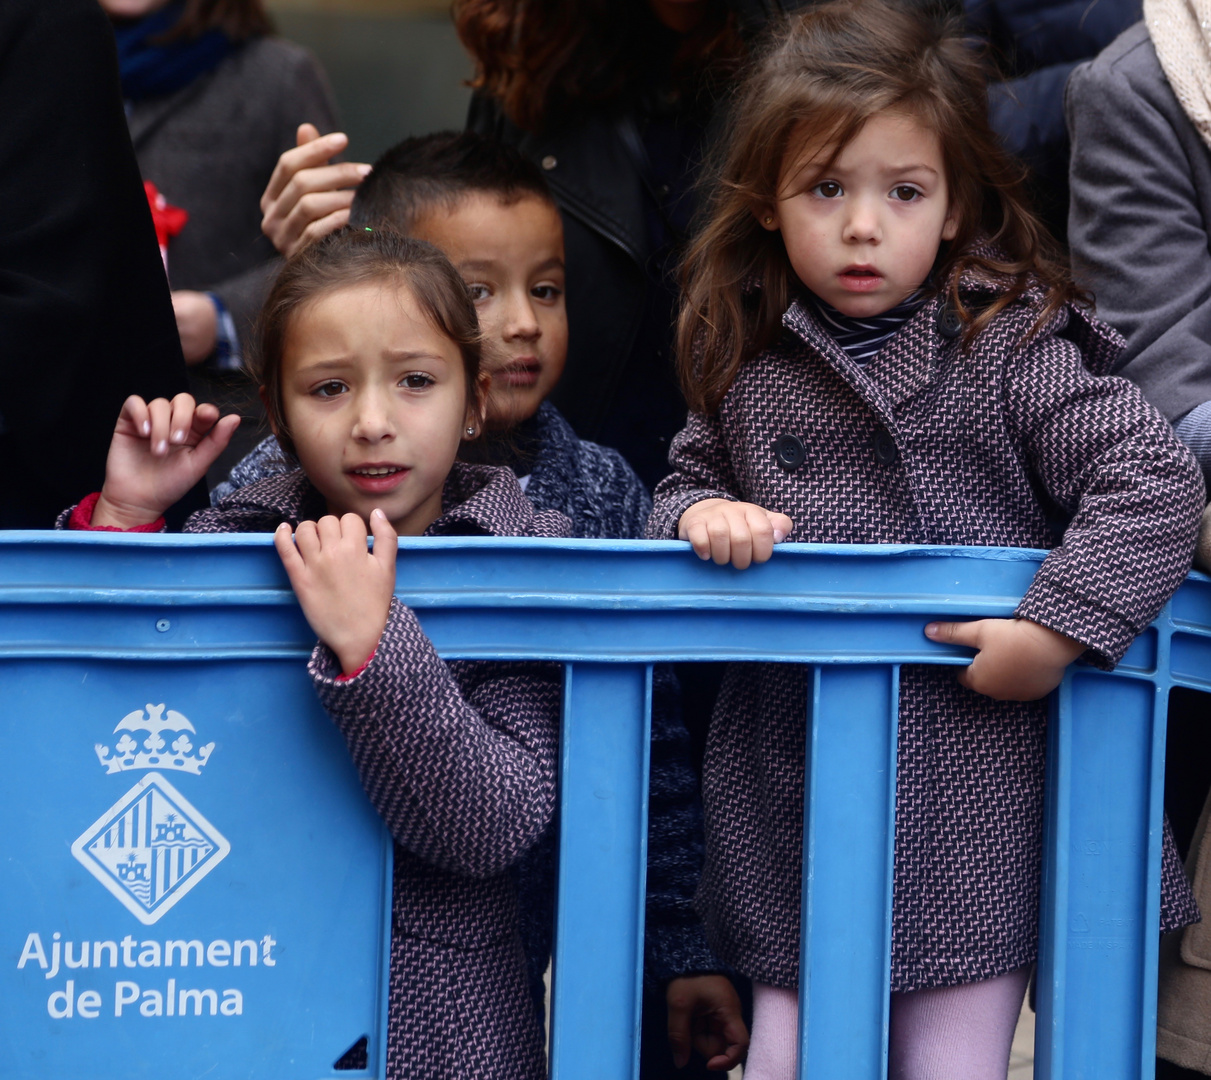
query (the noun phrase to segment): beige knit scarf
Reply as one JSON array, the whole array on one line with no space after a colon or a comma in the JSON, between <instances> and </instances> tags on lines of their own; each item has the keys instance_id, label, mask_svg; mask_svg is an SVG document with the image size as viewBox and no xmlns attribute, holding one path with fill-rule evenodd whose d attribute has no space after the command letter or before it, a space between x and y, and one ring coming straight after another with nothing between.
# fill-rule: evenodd
<instances>
[{"instance_id":1,"label":"beige knit scarf","mask_svg":"<svg viewBox=\"0 0 1211 1080\"><path fill-rule=\"evenodd\" d=\"M1144 17L1163 71L1178 101L1206 144L1211 148L1211 0L1144 0Z\"/></svg>"}]
</instances>

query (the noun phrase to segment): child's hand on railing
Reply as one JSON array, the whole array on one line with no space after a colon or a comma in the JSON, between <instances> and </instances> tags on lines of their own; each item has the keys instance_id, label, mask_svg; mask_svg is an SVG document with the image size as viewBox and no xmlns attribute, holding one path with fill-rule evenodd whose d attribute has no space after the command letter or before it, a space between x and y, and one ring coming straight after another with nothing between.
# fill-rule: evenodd
<instances>
[{"instance_id":1,"label":"child's hand on railing","mask_svg":"<svg viewBox=\"0 0 1211 1080\"><path fill-rule=\"evenodd\" d=\"M182 393L170 400L159 398L148 403L138 396L130 396L122 407L108 454L105 482L91 518L92 526L128 529L156 521L197 483L227 445L241 419L235 414L220 418L219 408L211 404L197 404L192 396Z\"/></svg>"},{"instance_id":2,"label":"child's hand on railing","mask_svg":"<svg viewBox=\"0 0 1211 1080\"><path fill-rule=\"evenodd\" d=\"M961 623L931 623L925 627L925 635L933 641L970 647L978 650L970 666L960 670L957 681L970 689L998 700L1030 701L1043 697L1060 684L1067 666L1086 651L1086 646L1071 638L1026 619L985 619Z\"/></svg>"},{"instance_id":3,"label":"child's hand on railing","mask_svg":"<svg viewBox=\"0 0 1211 1080\"><path fill-rule=\"evenodd\" d=\"M668 1037L676 1068L683 1068L690 1060L691 1048L707 1059L707 1069L714 1071L728 1071L736 1067L744 1057L749 1043L749 1034L742 1017L740 1001L731 981L723 975L704 975L672 979L665 994L668 1005Z\"/></svg>"},{"instance_id":4,"label":"child's hand on railing","mask_svg":"<svg viewBox=\"0 0 1211 1080\"><path fill-rule=\"evenodd\" d=\"M377 508L370 516L375 543L372 552L367 549L367 528L359 516L350 512L339 518L329 515L316 522L302 521L293 535L287 522L278 527L273 540L307 620L319 639L335 653L346 676L355 672L373 655L385 626L394 589L397 533L383 512Z\"/></svg>"},{"instance_id":5,"label":"child's hand on railing","mask_svg":"<svg viewBox=\"0 0 1211 1080\"><path fill-rule=\"evenodd\" d=\"M791 532L794 523L786 515L770 511L754 504L720 499L705 499L689 507L680 517L677 538L689 541L700 559L711 559L720 566L730 562L738 569L745 569L752 563L766 562L771 556L774 545L783 541Z\"/></svg>"}]
</instances>

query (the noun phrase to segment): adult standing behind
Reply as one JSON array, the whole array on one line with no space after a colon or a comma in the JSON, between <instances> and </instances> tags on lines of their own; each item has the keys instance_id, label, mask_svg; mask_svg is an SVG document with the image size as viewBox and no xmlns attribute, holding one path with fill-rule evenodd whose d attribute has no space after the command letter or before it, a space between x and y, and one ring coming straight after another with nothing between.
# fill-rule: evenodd
<instances>
[{"instance_id":1,"label":"adult standing behind","mask_svg":"<svg viewBox=\"0 0 1211 1080\"><path fill-rule=\"evenodd\" d=\"M59 509L99 485L116 415L127 395L170 396L185 389L185 372L154 231L123 116L113 36L95 0L6 0L0 6L0 101L5 119L0 149L0 346L0 528L51 528ZM205 505L205 491L199 490L185 511Z\"/></svg>"},{"instance_id":2,"label":"adult standing behind","mask_svg":"<svg viewBox=\"0 0 1211 1080\"><path fill-rule=\"evenodd\" d=\"M1067 234L1069 143L1063 109L1063 92L1066 81L1078 63L1091 59L1141 17L1141 0L962 0L961 8L969 31L988 43L1000 69L1002 80L989 85L990 122L1006 148L1030 167L1029 189L1036 210L1060 240Z\"/></svg>"},{"instance_id":3,"label":"adult standing behind","mask_svg":"<svg viewBox=\"0 0 1211 1080\"><path fill-rule=\"evenodd\" d=\"M144 180L152 183L168 204L185 210L189 220L168 242L166 259L178 329L194 395L247 418L213 473L212 480L225 478L228 469L259 438L258 425L248 418L262 416L255 389L241 371L241 355L277 264L275 249L261 233L258 200L282 152L294 145L298 123L308 119L328 131L335 126L335 107L326 77L314 57L302 47L275 37L262 0L100 0L114 27L130 135Z\"/></svg>"},{"instance_id":4,"label":"adult standing behind","mask_svg":"<svg viewBox=\"0 0 1211 1080\"><path fill-rule=\"evenodd\" d=\"M1118 372L1136 382L1193 449L1206 473L1211 469L1211 237L1211 46L1198 23L1211 24L1211 5L1202 0L1148 0L1145 19L1121 35L1095 61L1074 71L1066 92L1066 112L1073 143L1069 229L1074 275L1095 294L1099 314L1128 339Z\"/></svg>"},{"instance_id":5,"label":"adult standing behind","mask_svg":"<svg viewBox=\"0 0 1211 1080\"><path fill-rule=\"evenodd\" d=\"M1207 0L1144 0L1145 20L1123 33L1095 61L1074 71L1066 91L1066 113L1072 139L1070 239L1074 275L1095 293L1099 315L1123 333L1128 342L1117 372L1135 381L1197 455L1205 475L1211 477L1211 4ZM1207 695L1179 688L1171 694L1166 772L1166 805L1180 851L1190 847L1188 865L1205 922L1162 943L1157 1076L1166 1080L1211 1073L1211 940L1205 927L1211 908L1211 842L1206 825L1211 803L1198 815L1207 792L1211 754Z\"/></svg>"}]
</instances>

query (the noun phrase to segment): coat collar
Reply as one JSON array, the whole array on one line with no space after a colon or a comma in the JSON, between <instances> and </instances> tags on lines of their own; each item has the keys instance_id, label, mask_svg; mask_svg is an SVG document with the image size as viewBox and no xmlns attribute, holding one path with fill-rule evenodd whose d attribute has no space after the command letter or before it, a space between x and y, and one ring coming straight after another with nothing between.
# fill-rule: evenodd
<instances>
[{"instance_id":1,"label":"coat collar","mask_svg":"<svg viewBox=\"0 0 1211 1080\"><path fill-rule=\"evenodd\" d=\"M537 511L522 491L514 474L507 468L456 462L447 480L443 493L443 513L424 533L429 536L481 535L504 536L566 537L571 535L571 524L565 516L555 511Z\"/></svg>"},{"instance_id":2,"label":"coat collar","mask_svg":"<svg viewBox=\"0 0 1211 1080\"><path fill-rule=\"evenodd\" d=\"M957 341L943 337L938 328L938 318L948 303L949 288L923 306L868 364L861 366L851 361L815 315L814 306L795 299L783 317L783 326L820 354L889 425L893 421L895 409L921 392L938 377L945 351L959 347ZM1073 342L1081 350L1086 367L1096 376L1113 373L1126 344L1122 336L1081 308L1067 304L1043 326L1033 330L1042 300L1042 290L1032 289L997 318L1015 318L1023 341L1034 331L1037 336L1057 335ZM959 281L964 301L978 308L992 301L1004 290L1004 282L969 269ZM996 255L992 248L981 248L983 252Z\"/></svg>"},{"instance_id":3,"label":"coat collar","mask_svg":"<svg viewBox=\"0 0 1211 1080\"><path fill-rule=\"evenodd\" d=\"M555 511L537 511L522 492L513 473L505 468L456 462L443 488L443 508L441 516L426 529L426 536L457 536L462 535L564 537L571 535L571 527L567 517ZM216 513L237 512L246 521L250 515L261 515L268 531L284 521L294 526L305 520L316 520L328 512L324 499L299 468L272 476L235 490L215 508Z\"/></svg>"},{"instance_id":4,"label":"coat collar","mask_svg":"<svg viewBox=\"0 0 1211 1080\"><path fill-rule=\"evenodd\" d=\"M784 327L820 355L875 411L886 425L893 425L896 408L919 393L937 377L943 347L952 345L937 331L937 317L945 302L935 296L907 321L874 359L865 365L860 365L851 360L821 323L810 303L795 299L782 318Z\"/></svg>"}]
</instances>

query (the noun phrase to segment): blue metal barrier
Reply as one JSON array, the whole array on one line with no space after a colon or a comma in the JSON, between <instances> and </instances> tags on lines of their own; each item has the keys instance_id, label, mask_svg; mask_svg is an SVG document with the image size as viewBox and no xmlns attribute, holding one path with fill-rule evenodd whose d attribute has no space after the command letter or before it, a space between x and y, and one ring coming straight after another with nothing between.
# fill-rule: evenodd
<instances>
[{"instance_id":1,"label":"blue metal barrier","mask_svg":"<svg viewBox=\"0 0 1211 1080\"><path fill-rule=\"evenodd\" d=\"M267 536L94 536L0 534L0 671L3 859L0 863L0 1073L17 1080L382 1077L391 847L302 668L312 641ZM999 549L783 546L769 563L743 572L701 564L681 544L459 539L402 544L397 588L447 658L547 658L567 664L562 741L558 924L554 966L551 1072L559 1080L632 1076L637 1053L651 663L666 660L768 660L812 664L804 858L801 1074L814 1080L878 1080L885 1075L897 680L900 663L965 663L966 653L924 639L927 620L1010 614L1043 554ZM1075 667L1063 683L1051 729L1035 1076L1119 1080L1152 1076L1165 707L1171 685L1211 689L1211 580L1194 575L1112 675ZM334 1071L334 1062L364 1035L370 1049L367 1069Z\"/></svg>"}]
</instances>

